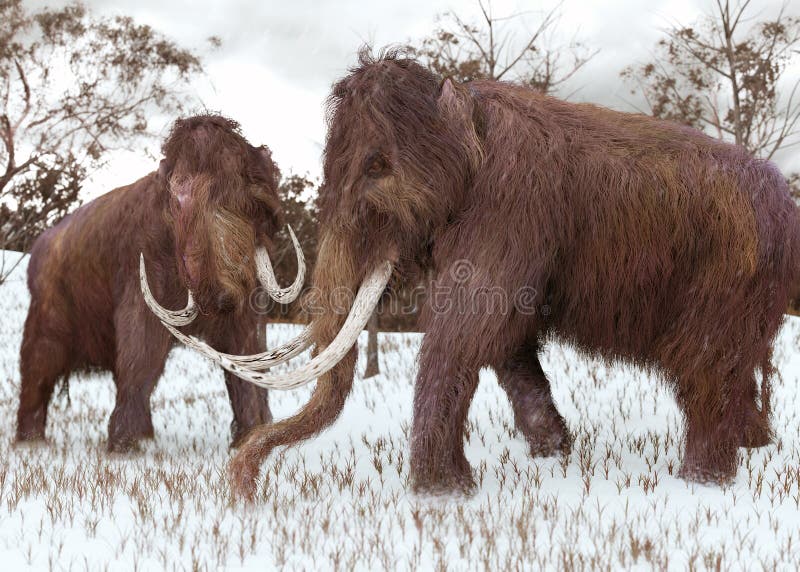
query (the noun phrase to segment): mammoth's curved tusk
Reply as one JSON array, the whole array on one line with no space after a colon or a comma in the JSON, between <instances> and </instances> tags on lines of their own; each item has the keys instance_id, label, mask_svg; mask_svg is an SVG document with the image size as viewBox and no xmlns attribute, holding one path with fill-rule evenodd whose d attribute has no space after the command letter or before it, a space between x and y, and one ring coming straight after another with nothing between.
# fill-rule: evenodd
<instances>
[{"instance_id":1,"label":"mammoth's curved tusk","mask_svg":"<svg viewBox=\"0 0 800 572\"><path fill-rule=\"evenodd\" d=\"M187 304L185 308L181 310L168 310L159 305L155 300L150 289L146 273L144 257L140 252L140 263L139 267L140 281L140 287L146 303L150 309L163 323L175 326L184 326L189 324L196 318L198 311L195 305L191 291L188 291Z\"/></svg>"},{"instance_id":2,"label":"mammoth's curved tusk","mask_svg":"<svg viewBox=\"0 0 800 572\"><path fill-rule=\"evenodd\" d=\"M219 364L228 371L249 382L261 387L286 390L296 388L309 383L330 370L346 355L356 341L359 334L364 328L380 298L392 273L392 264L387 261L378 266L362 284L353 303L345 323L333 341L308 363L285 374L261 373L241 364L218 352L209 353L205 348L198 350ZM174 334L178 331L166 324L164 325ZM197 345L207 346L200 341Z\"/></svg>"},{"instance_id":3,"label":"mammoth's curved tusk","mask_svg":"<svg viewBox=\"0 0 800 572\"><path fill-rule=\"evenodd\" d=\"M150 309L160 320L165 327L180 341L189 347L218 362L225 360L237 366L256 370L269 368L289 360L301 353L311 345L310 336L310 329L306 328L301 334L288 342L272 350L256 354L239 356L219 352L200 340L177 330L176 326L188 325L193 319L198 314L189 292L189 301L191 306L186 307L194 313L190 316L182 316L187 310L179 312L170 311L163 308L155 301L148 284L143 256L140 259L140 278L142 292L146 303Z\"/></svg>"},{"instance_id":4,"label":"mammoth's curved tusk","mask_svg":"<svg viewBox=\"0 0 800 572\"><path fill-rule=\"evenodd\" d=\"M238 372L242 370L255 371L264 370L283 363L302 353L311 345L310 328L306 327L301 334L282 345L272 350L256 354L244 355L235 355L219 352L198 338L184 334L168 323L162 322L172 335L185 345L224 367L229 364L228 370L241 376Z\"/></svg>"},{"instance_id":5,"label":"mammoth's curved tusk","mask_svg":"<svg viewBox=\"0 0 800 572\"><path fill-rule=\"evenodd\" d=\"M287 225L288 230L295 250L298 268L296 277L292 285L286 288L282 288L278 285L269 256L265 248L261 247L257 248L255 256L256 269L259 280L272 298L277 302L287 304L292 302L296 299L300 292L304 283L306 269L304 255L301 247L291 227Z\"/></svg>"}]
</instances>

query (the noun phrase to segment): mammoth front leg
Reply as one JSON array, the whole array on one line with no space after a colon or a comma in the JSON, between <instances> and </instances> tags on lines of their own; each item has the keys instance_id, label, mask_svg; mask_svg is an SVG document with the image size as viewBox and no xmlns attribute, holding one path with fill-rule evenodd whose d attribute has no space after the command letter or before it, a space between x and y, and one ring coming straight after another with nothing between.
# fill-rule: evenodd
<instances>
[{"instance_id":1,"label":"mammoth front leg","mask_svg":"<svg viewBox=\"0 0 800 572\"><path fill-rule=\"evenodd\" d=\"M496 369L500 386L506 391L512 406L516 427L529 443L531 456L551 456L557 453L568 454L571 448L572 440L564 419L557 410L552 398L550 383L542 369L538 356L538 346L528 345L523 347L510 359Z\"/></svg>"},{"instance_id":2,"label":"mammoth front leg","mask_svg":"<svg viewBox=\"0 0 800 572\"><path fill-rule=\"evenodd\" d=\"M132 304L123 305L115 317L117 347L114 374L116 389L116 402L109 421L107 449L111 452L129 452L140 439L154 437L151 413L150 398L157 382L162 373L171 344L169 332L143 306L139 301Z\"/></svg>"},{"instance_id":3,"label":"mammoth front leg","mask_svg":"<svg viewBox=\"0 0 800 572\"><path fill-rule=\"evenodd\" d=\"M478 368L455 359L433 341L433 337L427 334L421 351L420 366L415 388L410 467L412 486L417 491L444 492L454 490L471 491L475 485L470 465L464 454L464 434L468 411L478 383Z\"/></svg>"},{"instance_id":4,"label":"mammoth front leg","mask_svg":"<svg viewBox=\"0 0 800 572\"><path fill-rule=\"evenodd\" d=\"M229 372L225 372L225 382L233 412L233 418L231 422L231 448L237 448L242 444L249 433L256 427L267 424L272 423L272 416L269 405L269 393L267 389L260 388L240 379ZM255 350L243 350L243 352L254 353Z\"/></svg>"},{"instance_id":5,"label":"mammoth front leg","mask_svg":"<svg viewBox=\"0 0 800 572\"><path fill-rule=\"evenodd\" d=\"M23 340L20 364L21 376L20 400L17 416L17 426L16 437L17 441L44 440L49 402L58 378L68 372L67 359L67 350L61 343L32 335L26 326L25 336Z\"/></svg>"},{"instance_id":6,"label":"mammoth front leg","mask_svg":"<svg viewBox=\"0 0 800 572\"><path fill-rule=\"evenodd\" d=\"M269 393L267 389L261 388L239 378L229 372L225 371L225 381L233 413L233 418L231 424L231 448L237 448L242 444L249 433L256 427L273 422L269 404ZM254 325L240 334L235 333L231 334L228 340L218 342L219 346L229 353L236 354L253 354L262 352L266 350L266 332L264 324Z\"/></svg>"}]
</instances>

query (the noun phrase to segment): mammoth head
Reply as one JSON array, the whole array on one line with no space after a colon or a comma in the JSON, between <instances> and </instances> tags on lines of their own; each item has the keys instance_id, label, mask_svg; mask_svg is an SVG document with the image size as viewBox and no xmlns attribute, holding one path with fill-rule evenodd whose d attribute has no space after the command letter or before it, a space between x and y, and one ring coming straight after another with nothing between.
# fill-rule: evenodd
<instances>
[{"instance_id":1,"label":"mammoth head","mask_svg":"<svg viewBox=\"0 0 800 572\"><path fill-rule=\"evenodd\" d=\"M167 203L166 218L174 232L176 264L181 278L200 310L205 313L222 313L244 309L259 278L273 297L289 303L302 285L304 269L298 264L299 285L290 292L281 290L276 284L268 254L282 219L277 191L280 174L267 147L252 147L242 136L236 122L218 115L202 115L177 120L162 148L163 156L157 175L163 185Z\"/></svg>"},{"instance_id":2,"label":"mammoth head","mask_svg":"<svg viewBox=\"0 0 800 572\"><path fill-rule=\"evenodd\" d=\"M328 101L329 115L329 132L324 155L324 185L320 192L320 214L323 224L331 224L368 237L369 252L378 252L386 259L394 251L407 261L420 261L434 228L446 222L448 216L458 208L470 179L482 160L481 117L469 88L448 79L442 80L413 60L392 52L376 60L362 50L359 67L335 85Z\"/></svg>"}]
</instances>

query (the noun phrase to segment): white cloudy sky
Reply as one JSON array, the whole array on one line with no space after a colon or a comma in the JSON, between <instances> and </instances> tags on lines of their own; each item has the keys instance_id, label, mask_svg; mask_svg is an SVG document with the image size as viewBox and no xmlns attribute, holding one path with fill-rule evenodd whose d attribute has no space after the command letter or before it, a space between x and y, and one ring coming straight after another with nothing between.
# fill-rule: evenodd
<instances>
[{"instance_id":1,"label":"white cloudy sky","mask_svg":"<svg viewBox=\"0 0 800 572\"><path fill-rule=\"evenodd\" d=\"M215 34L223 40L222 47L206 56L207 77L199 79L192 88L198 104L238 119L251 143L269 145L283 172L320 174L320 157L325 135L323 103L331 84L355 61L355 52L364 41L379 46L421 37L433 30L435 15L452 9L466 19L478 18L476 0L404 0L400 2L357 0L320 1L304 0L199 0L85 0L95 11L107 14L123 13L149 24L185 46L207 51L206 39ZM560 29L564 42L575 35L601 52L569 84L568 91L578 90L572 99L591 101L624 110L632 110L628 88L619 79L619 71L628 64L648 57L662 30L672 22L690 23L711 6L712 0L563 0ZM154 168L153 161L139 154L116 155L107 168L96 176L86 195L93 196L120 184L127 183ZM536 14L556 6L554 1L494 0L493 7L495 15L531 10L527 26L536 24ZM776 12L783 0L754 0L752 14L767 16ZM800 169L800 145L777 159L785 171ZM165 134L169 125L156 126ZM36 0L30 0L34 4L53 3Z\"/></svg>"}]
</instances>

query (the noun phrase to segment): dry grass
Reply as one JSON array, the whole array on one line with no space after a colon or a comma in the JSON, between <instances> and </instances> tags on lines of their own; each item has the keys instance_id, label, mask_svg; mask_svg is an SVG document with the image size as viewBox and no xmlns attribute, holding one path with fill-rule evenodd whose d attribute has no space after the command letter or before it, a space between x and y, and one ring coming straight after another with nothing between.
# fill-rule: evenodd
<instances>
[{"instance_id":1,"label":"dry grass","mask_svg":"<svg viewBox=\"0 0 800 572\"><path fill-rule=\"evenodd\" d=\"M736 484L723 489L688 484L674 477L680 462L682 421L671 396L655 379L633 368L613 367L575 355L569 348L553 345L544 358L545 369L552 375L558 405L576 436L575 447L569 458L531 459L521 439L514 434L510 408L491 373L485 371L470 415L467 451L481 486L474 497L423 498L408 493L408 434L418 335L388 335L381 337L382 376L358 382L342 418L330 431L298 448L278 452L264 467L263 484L256 508L232 504L223 471L227 461L230 414L221 373L183 348L175 351L152 401L157 438L131 457L110 456L103 451L107 420L113 404L113 383L107 373L73 379L68 399L57 395L52 403L47 445L12 446L18 387L17 354L28 297L18 277L0 288L0 359L2 426L0 480L0 555L4 570L25 566L47 569L86 570L127 568L136 570L245 568L439 570L506 569L795 569L800 559L800 426L797 388L800 371L800 321L792 319L782 333L775 360L782 373L773 390L776 445L742 454ZM276 415L287 416L308 397L309 389L272 395ZM292 327L280 326L269 330L272 344L292 333Z\"/></svg>"}]
</instances>

